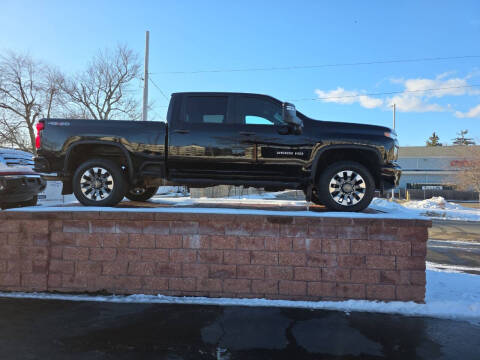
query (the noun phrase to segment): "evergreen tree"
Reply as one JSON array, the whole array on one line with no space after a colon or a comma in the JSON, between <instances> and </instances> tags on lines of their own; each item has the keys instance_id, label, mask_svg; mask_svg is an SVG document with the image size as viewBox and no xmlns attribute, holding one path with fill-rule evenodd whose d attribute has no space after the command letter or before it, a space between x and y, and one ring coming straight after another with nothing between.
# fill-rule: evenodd
<instances>
[{"instance_id":1,"label":"evergreen tree","mask_svg":"<svg viewBox=\"0 0 480 360\"><path fill-rule=\"evenodd\" d=\"M460 133L457 133L458 136L454 139L453 140L453 145L464 145L466 146L471 145L475 145L475 141L473 141L473 138L466 138L465 136L468 132L468 130L461 130Z\"/></svg>"},{"instance_id":2,"label":"evergreen tree","mask_svg":"<svg viewBox=\"0 0 480 360\"><path fill-rule=\"evenodd\" d=\"M430 139L426 141L426 146L442 146L442 145L439 141L439 137L434 131L431 137L428 138Z\"/></svg>"}]
</instances>

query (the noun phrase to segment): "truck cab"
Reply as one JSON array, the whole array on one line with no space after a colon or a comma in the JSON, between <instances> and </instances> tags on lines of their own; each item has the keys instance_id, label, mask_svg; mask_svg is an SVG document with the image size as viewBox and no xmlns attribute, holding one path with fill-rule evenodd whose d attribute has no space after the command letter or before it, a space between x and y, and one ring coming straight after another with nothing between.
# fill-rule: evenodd
<instances>
[{"instance_id":1,"label":"truck cab","mask_svg":"<svg viewBox=\"0 0 480 360\"><path fill-rule=\"evenodd\" d=\"M297 118L287 120L284 103L269 96L252 94L200 93L181 93L174 94L168 116L168 175L172 180L196 185L222 183L226 181L233 185L241 185L275 187L285 188L290 187L300 188L308 176L308 171L304 164L309 158L315 141L302 128L302 122Z\"/></svg>"}]
</instances>

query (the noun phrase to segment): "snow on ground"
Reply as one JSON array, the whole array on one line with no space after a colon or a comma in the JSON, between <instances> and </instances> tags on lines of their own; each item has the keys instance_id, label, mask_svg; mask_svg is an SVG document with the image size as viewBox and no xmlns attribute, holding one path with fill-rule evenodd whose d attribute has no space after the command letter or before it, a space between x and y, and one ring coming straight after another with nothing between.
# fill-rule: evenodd
<instances>
[{"instance_id":1,"label":"snow on ground","mask_svg":"<svg viewBox=\"0 0 480 360\"><path fill-rule=\"evenodd\" d=\"M376 217L385 218L423 218L471 221L480 221L480 209L464 207L455 203L446 201L442 198L434 198L421 201L411 201L401 204L380 198L374 198L368 209L380 212ZM275 193L271 193L239 196L224 198L192 198L188 196L178 196L178 194L166 193L167 194L154 196L149 202L155 204L175 206L175 212L180 212L179 208L183 208L183 212L193 212L193 208L201 212L201 205L232 205L277 205L283 207L305 207L305 200L278 200ZM173 211L171 209L149 207L145 208L134 208L76 207L65 207L65 205L79 203L70 195L69 197L62 200L41 201L40 207L36 207L35 210L56 211L139 211L158 212ZM285 215L337 217L342 215L338 212L319 212L315 213L307 211L270 211L269 214ZM265 214L261 210L231 209L235 213L246 213ZM228 209L222 208L214 209L210 208L205 212L214 213L231 213ZM374 214L360 213L348 213L348 217L369 217ZM14 211L29 211L34 208L20 208Z\"/></svg>"},{"instance_id":2,"label":"snow on ground","mask_svg":"<svg viewBox=\"0 0 480 360\"><path fill-rule=\"evenodd\" d=\"M291 216L314 217L323 218L328 217L332 218L345 217L345 213L333 212L314 212L305 210L291 211L267 210L250 209L246 208L238 209L239 208L191 207L147 207L137 208L130 207L126 208L122 207L111 207L61 206L36 206L34 207L28 207L9 209L4 211L17 212L21 212L25 211L32 212L60 212L64 211L85 212L101 211L116 212L135 212L140 213L144 212L167 213L173 213L220 214L245 215L278 216ZM353 212L346 215L350 218L387 219L395 218L396 219L427 219L414 213L403 212L405 213L375 213ZM189 200L185 200L184 205L190 205L193 203L188 203ZM275 204L279 203L275 199Z\"/></svg>"},{"instance_id":3,"label":"snow on ground","mask_svg":"<svg viewBox=\"0 0 480 360\"><path fill-rule=\"evenodd\" d=\"M222 198L209 198L205 197L197 198L191 198L190 196L180 197L174 197L154 196L149 202L160 204L166 204L174 206L183 206L204 204L207 205L216 205L214 204L223 205L273 205L295 207L305 207L306 203L304 200L281 200L276 198L277 193L266 193L264 194L253 194L238 196L234 196Z\"/></svg>"},{"instance_id":4,"label":"snow on ground","mask_svg":"<svg viewBox=\"0 0 480 360\"><path fill-rule=\"evenodd\" d=\"M418 201L409 201L401 204L384 199L378 198L374 198L370 206L373 209L386 212L407 213L429 217L433 219L458 220L467 221L480 221L480 209L468 208L455 203L446 201L443 197L434 197L429 199Z\"/></svg>"},{"instance_id":5,"label":"snow on ground","mask_svg":"<svg viewBox=\"0 0 480 360\"><path fill-rule=\"evenodd\" d=\"M281 307L334 310L348 312L354 311L398 314L406 316L421 316L463 320L480 323L480 275L460 273L452 269L446 271L433 268L429 266L427 270L426 304L419 304L412 302L385 302L361 300L333 301L299 301L255 299L212 298L200 297L175 297L160 295L100 296L52 294L46 293L12 293L0 292L0 297L42 299L52 299L74 301L89 301L123 303L155 303L236 306Z\"/></svg>"},{"instance_id":6,"label":"snow on ground","mask_svg":"<svg viewBox=\"0 0 480 360\"><path fill-rule=\"evenodd\" d=\"M188 196L179 196L174 192L154 196L148 203L171 206L176 208L159 208L153 207L137 208L84 207L79 205L75 198L70 195L57 200L40 200L40 206L14 209L9 211L127 211L150 212L197 212L220 213L302 216L333 217L344 216L346 213L332 212L289 211L234 209L235 205L276 205L280 207L292 207L305 208L306 204L305 200L278 200L275 193L271 193L239 196L224 198L192 198ZM348 217L401 218L423 218L470 221L480 221L480 209L467 208L452 202L448 202L441 198L434 198L421 201L411 201L401 204L380 198L374 198L368 209L379 211L379 214L363 213L348 213ZM223 208L212 208L211 205L221 205ZM232 209L224 208L230 204L232 205ZM202 208L201 205L208 205L208 208ZM76 205L71 207L67 205Z\"/></svg>"}]
</instances>

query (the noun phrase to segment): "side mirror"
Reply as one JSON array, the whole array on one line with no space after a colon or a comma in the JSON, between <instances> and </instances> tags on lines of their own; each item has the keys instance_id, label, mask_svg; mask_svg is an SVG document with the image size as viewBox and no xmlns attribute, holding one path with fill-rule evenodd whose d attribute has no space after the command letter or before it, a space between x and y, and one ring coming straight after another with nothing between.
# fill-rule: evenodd
<instances>
[{"instance_id":1,"label":"side mirror","mask_svg":"<svg viewBox=\"0 0 480 360\"><path fill-rule=\"evenodd\" d=\"M283 106L283 121L288 124L293 126L296 128L300 128L304 125L301 119L297 117L296 113L296 109L294 105L290 103L284 103Z\"/></svg>"}]
</instances>

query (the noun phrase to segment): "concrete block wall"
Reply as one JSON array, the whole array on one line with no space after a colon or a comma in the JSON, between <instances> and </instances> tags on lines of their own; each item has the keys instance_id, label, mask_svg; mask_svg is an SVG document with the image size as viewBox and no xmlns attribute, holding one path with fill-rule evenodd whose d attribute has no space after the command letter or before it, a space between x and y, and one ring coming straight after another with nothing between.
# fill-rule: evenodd
<instances>
[{"instance_id":1,"label":"concrete block wall","mask_svg":"<svg viewBox=\"0 0 480 360\"><path fill-rule=\"evenodd\" d=\"M389 301L395 300L423 302L425 294L425 260L429 221L415 220L333 217L312 217L149 212L33 212L0 212L0 291L51 291L71 293L98 292L120 294L161 294L179 296L235 297L305 300L330 300L363 299Z\"/></svg>"}]
</instances>

